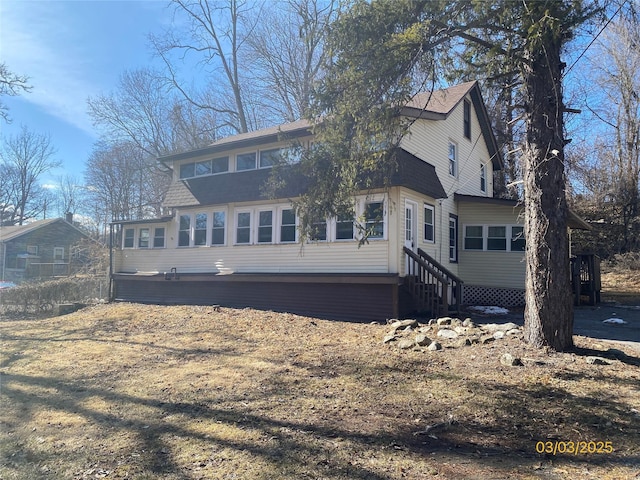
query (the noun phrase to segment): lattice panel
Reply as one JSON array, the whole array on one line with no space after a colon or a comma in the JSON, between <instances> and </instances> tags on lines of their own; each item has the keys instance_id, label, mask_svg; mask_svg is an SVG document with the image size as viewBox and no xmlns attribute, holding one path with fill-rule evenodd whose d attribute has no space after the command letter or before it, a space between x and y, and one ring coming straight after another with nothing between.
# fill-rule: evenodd
<instances>
[{"instance_id":1,"label":"lattice panel","mask_svg":"<svg viewBox=\"0 0 640 480\"><path fill-rule=\"evenodd\" d=\"M468 305L487 305L507 307L515 307L524 306L525 303L524 290L518 289L513 289L489 287L463 285L463 304Z\"/></svg>"}]
</instances>

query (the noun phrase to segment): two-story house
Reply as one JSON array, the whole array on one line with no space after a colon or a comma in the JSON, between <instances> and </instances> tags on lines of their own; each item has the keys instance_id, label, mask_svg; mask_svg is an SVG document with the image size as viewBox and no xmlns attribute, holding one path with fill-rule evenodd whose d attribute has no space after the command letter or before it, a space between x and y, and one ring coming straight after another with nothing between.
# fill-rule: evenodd
<instances>
[{"instance_id":1,"label":"two-story house","mask_svg":"<svg viewBox=\"0 0 640 480\"><path fill-rule=\"evenodd\" d=\"M366 321L396 318L418 309L442 312L443 306L463 303L522 304L524 296L524 238L519 206L514 202L493 198L493 172L501 168L501 159L478 84L471 82L415 97L401 112L412 120L410 131L400 142L398 169L387 188L365 192L356 199L356 218L329 218L319 224L314 240L301 243L291 199L302 193L303 185L290 184L283 199L266 198L261 187L269 177L275 154L280 156L293 140L306 147L313 141L309 123L304 120L222 139L205 148L159 158L173 173L173 180L163 204L172 212L165 218L117 223L117 247L112 264L115 300L162 303L214 304L284 311L323 317ZM366 245L358 247L359 220L371 232Z\"/></svg>"}]
</instances>

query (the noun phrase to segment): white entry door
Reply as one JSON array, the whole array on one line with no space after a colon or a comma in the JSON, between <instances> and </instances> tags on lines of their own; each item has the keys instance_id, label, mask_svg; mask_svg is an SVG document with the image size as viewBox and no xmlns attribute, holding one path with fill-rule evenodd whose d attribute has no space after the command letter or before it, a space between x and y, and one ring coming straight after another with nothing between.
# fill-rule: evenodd
<instances>
[{"instance_id":1,"label":"white entry door","mask_svg":"<svg viewBox=\"0 0 640 480\"><path fill-rule=\"evenodd\" d=\"M405 213L404 217L405 221L404 226L404 246L416 252L418 247L417 243L417 203L409 200L405 200ZM405 272L408 272L408 257L405 264Z\"/></svg>"},{"instance_id":2,"label":"white entry door","mask_svg":"<svg viewBox=\"0 0 640 480\"><path fill-rule=\"evenodd\" d=\"M409 200L405 200L405 220L404 241L404 245L414 251L417 251L417 204Z\"/></svg>"}]
</instances>

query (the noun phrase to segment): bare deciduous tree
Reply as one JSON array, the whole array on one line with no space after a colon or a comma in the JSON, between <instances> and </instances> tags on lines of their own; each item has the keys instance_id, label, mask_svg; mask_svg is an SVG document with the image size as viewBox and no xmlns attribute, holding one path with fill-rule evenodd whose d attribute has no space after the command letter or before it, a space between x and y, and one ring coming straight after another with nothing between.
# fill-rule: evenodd
<instances>
[{"instance_id":1,"label":"bare deciduous tree","mask_svg":"<svg viewBox=\"0 0 640 480\"><path fill-rule=\"evenodd\" d=\"M618 19L610 25L596 49L591 65L590 85L592 92L586 109L593 114L591 120L600 123L603 129L602 134L592 140L591 155L587 155L577 171L583 186L590 194L590 201L586 202L583 196L583 204L590 203L595 206L594 215L601 216L603 211L609 211L612 217L605 220L609 227L609 234L614 234L617 238L609 238L610 254L634 250L640 247L640 194L639 190L640 170L640 55L638 51L640 31L640 21L633 10L625 17Z\"/></svg>"},{"instance_id":2,"label":"bare deciduous tree","mask_svg":"<svg viewBox=\"0 0 640 480\"><path fill-rule=\"evenodd\" d=\"M167 82L158 72L148 68L124 72L120 77L117 90L109 94L104 94L88 99L89 113L96 125L102 129L104 138L115 143L127 142L135 145L147 155L155 157L190 148L196 148L210 143L215 137L215 119L210 118L210 112L196 109L193 105L178 99Z\"/></svg>"},{"instance_id":3,"label":"bare deciduous tree","mask_svg":"<svg viewBox=\"0 0 640 480\"><path fill-rule=\"evenodd\" d=\"M160 201L157 195L162 195L163 189L158 189L155 178L149 175L155 170L149 169L149 162L154 160L144 155L141 150L131 143L122 143L115 145L107 143L101 143L96 146L87 163L86 176L86 181L88 193L91 202L101 208L95 209L103 216L105 224L114 220L121 220L140 219L160 215L159 208ZM157 172L160 178L166 176L163 172Z\"/></svg>"},{"instance_id":4,"label":"bare deciduous tree","mask_svg":"<svg viewBox=\"0 0 640 480\"><path fill-rule=\"evenodd\" d=\"M322 75L322 65L325 60L324 42L330 22L334 19L337 9L336 0L281 0L270 3L270 8L264 9L252 33L247 39L249 50L249 57L254 67L252 71L255 83L261 86L265 107L273 110L276 116L288 121L294 121L304 117L307 113L311 102L312 86Z\"/></svg>"},{"instance_id":5,"label":"bare deciduous tree","mask_svg":"<svg viewBox=\"0 0 640 480\"><path fill-rule=\"evenodd\" d=\"M11 96L16 96L23 92L27 92L31 90L31 88L28 84L28 77L26 76L14 74L8 68L5 63L0 63L0 96L6 95ZM8 114L8 108L4 103L0 102L0 117L9 124L11 120Z\"/></svg>"},{"instance_id":6,"label":"bare deciduous tree","mask_svg":"<svg viewBox=\"0 0 640 480\"><path fill-rule=\"evenodd\" d=\"M241 57L244 46L245 35L253 29L253 25L247 25L249 11L254 7L243 0L172 0L177 18L185 19L188 26L186 31L169 30L163 35L150 37L152 45L167 67L170 80L188 101L199 108L211 110L220 120L222 128L228 129L233 133L242 133L253 129L249 112L251 102L246 101L251 89L241 71ZM201 65L210 81L204 93L194 93L179 79L174 54L179 55L180 60L188 60ZM196 54L198 58L192 59L189 54Z\"/></svg>"},{"instance_id":7,"label":"bare deciduous tree","mask_svg":"<svg viewBox=\"0 0 640 480\"><path fill-rule=\"evenodd\" d=\"M22 225L24 221L35 217L42 212L43 205L40 199L43 190L38 183L41 176L46 172L59 166L60 162L54 159L56 151L51 142L50 136L45 134L38 134L31 131L24 125L18 134L5 138L2 146L1 157L5 176L2 181L2 192L9 195L0 201L8 218L4 219L6 223Z\"/></svg>"}]
</instances>

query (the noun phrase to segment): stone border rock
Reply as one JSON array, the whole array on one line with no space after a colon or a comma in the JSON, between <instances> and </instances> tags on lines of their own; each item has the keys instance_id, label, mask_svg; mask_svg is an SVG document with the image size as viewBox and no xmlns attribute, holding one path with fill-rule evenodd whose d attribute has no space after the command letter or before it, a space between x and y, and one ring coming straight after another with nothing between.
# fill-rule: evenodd
<instances>
[{"instance_id":1,"label":"stone border rock","mask_svg":"<svg viewBox=\"0 0 640 480\"><path fill-rule=\"evenodd\" d=\"M489 324L477 325L469 317L463 320L451 317L441 317L422 324L415 319L401 320L391 320L389 324L390 330L384 335L383 344L394 344L398 349L405 350L411 349L421 351L438 351L444 348L461 348L475 344L485 344L508 337L522 335L522 327L510 322L503 324ZM510 354L505 354L500 358L500 363L506 366L523 366L522 360Z\"/></svg>"}]
</instances>

